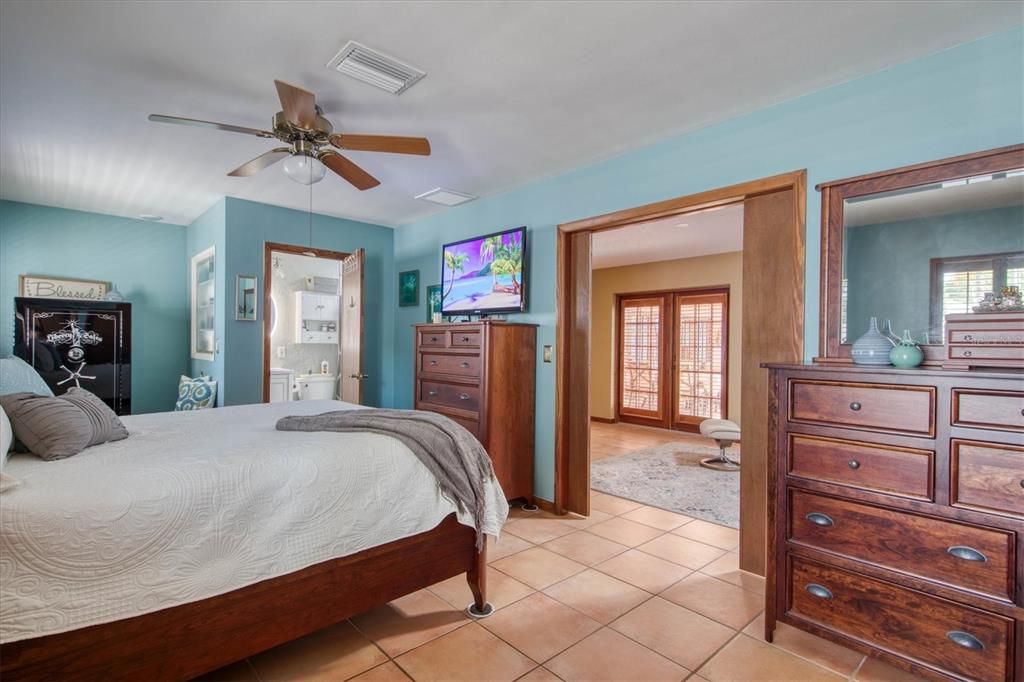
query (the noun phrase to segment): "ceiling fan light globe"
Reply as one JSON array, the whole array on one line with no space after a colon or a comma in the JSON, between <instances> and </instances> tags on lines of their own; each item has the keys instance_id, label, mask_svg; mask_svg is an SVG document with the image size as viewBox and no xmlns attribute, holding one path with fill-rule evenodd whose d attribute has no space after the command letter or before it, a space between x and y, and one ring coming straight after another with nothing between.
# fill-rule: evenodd
<instances>
[{"instance_id":1,"label":"ceiling fan light globe","mask_svg":"<svg viewBox=\"0 0 1024 682\"><path fill-rule=\"evenodd\" d=\"M313 157L300 154L295 154L284 161L283 166L284 173L292 180L303 185L310 185L321 181L324 177L326 172L326 168L320 161Z\"/></svg>"}]
</instances>

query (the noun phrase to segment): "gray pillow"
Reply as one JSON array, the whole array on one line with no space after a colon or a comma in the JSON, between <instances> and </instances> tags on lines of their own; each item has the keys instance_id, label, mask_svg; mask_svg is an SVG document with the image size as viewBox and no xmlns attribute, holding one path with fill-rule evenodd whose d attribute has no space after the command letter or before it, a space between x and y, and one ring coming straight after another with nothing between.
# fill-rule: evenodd
<instances>
[{"instance_id":1,"label":"gray pillow","mask_svg":"<svg viewBox=\"0 0 1024 682\"><path fill-rule=\"evenodd\" d=\"M24 392L0 396L0 405L10 420L15 437L31 452L45 460L61 459L77 454L88 447L109 441L119 440L128 437L128 431L112 410L96 396L85 389L73 388L60 397L50 397Z\"/></svg>"}]
</instances>

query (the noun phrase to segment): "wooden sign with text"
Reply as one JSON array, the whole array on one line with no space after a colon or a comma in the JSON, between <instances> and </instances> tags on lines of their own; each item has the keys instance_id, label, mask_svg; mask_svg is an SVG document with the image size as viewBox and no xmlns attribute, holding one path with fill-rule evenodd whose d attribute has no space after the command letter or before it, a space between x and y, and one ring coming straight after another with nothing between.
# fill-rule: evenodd
<instances>
[{"instance_id":1,"label":"wooden sign with text","mask_svg":"<svg viewBox=\"0 0 1024 682\"><path fill-rule=\"evenodd\" d=\"M27 297L84 300L102 300L107 293L109 286L108 282L85 280L76 280L42 276L26 275L19 275L19 295Z\"/></svg>"}]
</instances>

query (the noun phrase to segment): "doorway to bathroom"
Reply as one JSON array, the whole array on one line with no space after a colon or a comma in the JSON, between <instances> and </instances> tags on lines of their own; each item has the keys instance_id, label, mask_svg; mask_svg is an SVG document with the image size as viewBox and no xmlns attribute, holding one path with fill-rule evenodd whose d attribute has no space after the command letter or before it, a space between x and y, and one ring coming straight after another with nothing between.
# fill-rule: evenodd
<instances>
[{"instance_id":1,"label":"doorway to bathroom","mask_svg":"<svg viewBox=\"0 0 1024 682\"><path fill-rule=\"evenodd\" d=\"M340 400L360 405L363 400L362 382L367 376L363 373L362 326L364 253L362 249L347 253L295 245L266 242L264 246L264 295L263 402L279 402L297 400Z\"/></svg>"}]
</instances>

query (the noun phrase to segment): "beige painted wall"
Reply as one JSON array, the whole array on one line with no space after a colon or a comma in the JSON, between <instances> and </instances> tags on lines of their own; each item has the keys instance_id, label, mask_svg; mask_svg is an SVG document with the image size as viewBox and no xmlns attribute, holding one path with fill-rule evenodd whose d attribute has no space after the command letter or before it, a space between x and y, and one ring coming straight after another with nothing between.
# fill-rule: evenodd
<instances>
[{"instance_id":1,"label":"beige painted wall","mask_svg":"<svg viewBox=\"0 0 1024 682\"><path fill-rule=\"evenodd\" d=\"M591 353L591 415L608 419L615 418L616 385L615 294L729 285L728 418L739 423L740 417L742 298L742 251L728 253L595 270L592 274Z\"/></svg>"}]
</instances>

